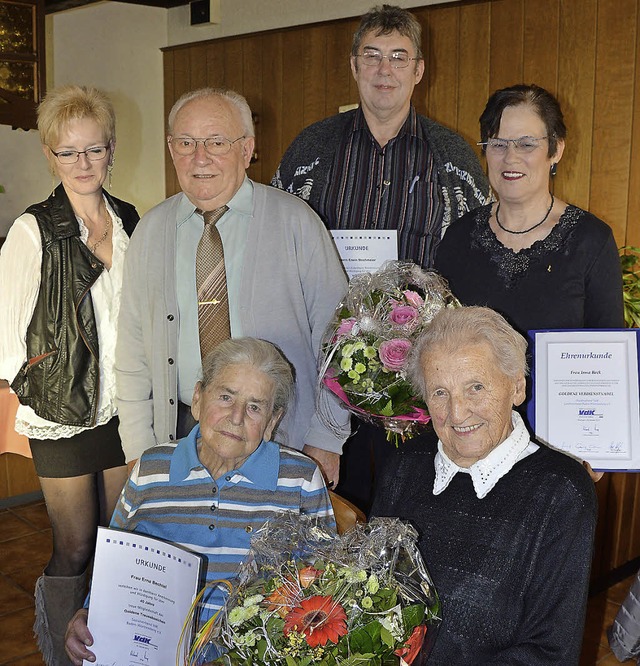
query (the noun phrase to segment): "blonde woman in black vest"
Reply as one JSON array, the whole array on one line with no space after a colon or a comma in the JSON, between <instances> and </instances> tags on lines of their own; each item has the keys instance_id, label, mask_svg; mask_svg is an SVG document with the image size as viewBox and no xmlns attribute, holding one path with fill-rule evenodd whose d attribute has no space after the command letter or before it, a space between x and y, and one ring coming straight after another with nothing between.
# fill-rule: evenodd
<instances>
[{"instance_id":1,"label":"blonde woman in black vest","mask_svg":"<svg viewBox=\"0 0 640 666\"><path fill-rule=\"evenodd\" d=\"M16 431L27 436L52 526L53 554L36 586L36 635L47 666L69 663L64 651L64 633L68 620L82 603L85 592L85 571L93 554L97 524L107 524L126 477L126 465L119 438L115 404L114 353L124 254L138 217L134 207L109 195L102 189L113 164L115 144L115 115L108 97L94 88L67 86L50 91L38 109L38 125L44 152L54 176L61 181L49 198L28 208L12 225L0 256L0 376L10 382L21 403L16 416Z\"/></svg>"}]
</instances>

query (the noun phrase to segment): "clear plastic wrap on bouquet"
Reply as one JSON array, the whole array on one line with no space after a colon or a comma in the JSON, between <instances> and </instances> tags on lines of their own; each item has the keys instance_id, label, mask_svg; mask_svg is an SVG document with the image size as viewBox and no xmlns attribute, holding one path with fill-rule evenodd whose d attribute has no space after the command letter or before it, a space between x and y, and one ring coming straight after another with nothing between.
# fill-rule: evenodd
<instances>
[{"instance_id":1,"label":"clear plastic wrap on bouquet","mask_svg":"<svg viewBox=\"0 0 640 666\"><path fill-rule=\"evenodd\" d=\"M253 541L250 555L241 569L239 585L229 597L217 627L217 650L224 653L214 664L270 666L346 666L354 664L419 666L424 663L433 643L439 623L439 599L416 544L417 535L412 527L395 518L377 518L340 536L330 533L305 516L284 513L282 517L267 524Z\"/></svg>"},{"instance_id":2,"label":"clear plastic wrap on bouquet","mask_svg":"<svg viewBox=\"0 0 640 666\"><path fill-rule=\"evenodd\" d=\"M459 305L444 279L433 271L425 270L411 262L388 261L378 272L353 276L348 292L339 306L323 337L319 377L319 382L336 395L351 412L367 421L380 423L395 439L411 436L419 425L427 423L429 419L425 404L407 380L406 367L414 343L440 310ZM319 390L319 414L327 426L336 428L326 403L327 391Z\"/></svg>"}]
</instances>

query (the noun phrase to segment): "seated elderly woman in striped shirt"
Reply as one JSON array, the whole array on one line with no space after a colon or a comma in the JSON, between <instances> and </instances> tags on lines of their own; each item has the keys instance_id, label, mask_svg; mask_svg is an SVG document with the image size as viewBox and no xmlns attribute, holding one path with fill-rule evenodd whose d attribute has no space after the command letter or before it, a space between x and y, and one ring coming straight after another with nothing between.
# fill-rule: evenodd
<instances>
[{"instance_id":1,"label":"seated elderly woman in striped shirt","mask_svg":"<svg viewBox=\"0 0 640 666\"><path fill-rule=\"evenodd\" d=\"M205 556L208 562L207 581L232 578L249 549L252 534L277 513L288 511L310 515L329 528L336 528L330 499L321 473L315 462L298 451L282 447L271 439L294 394L294 371L284 355L271 343L251 338L224 341L210 353L203 364L203 380L196 385L191 412L199 422L185 439L148 449L141 457L125 485L111 521L112 527L150 535L183 545ZM83 658L94 662L95 656L87 648L93 641L87 626L87 609L80 609L68 625L66 649L72 663L81 666ZM200 619L203 624L224 602L224 592L218 585L205 600Z\"/></svg>"}]
</instances>

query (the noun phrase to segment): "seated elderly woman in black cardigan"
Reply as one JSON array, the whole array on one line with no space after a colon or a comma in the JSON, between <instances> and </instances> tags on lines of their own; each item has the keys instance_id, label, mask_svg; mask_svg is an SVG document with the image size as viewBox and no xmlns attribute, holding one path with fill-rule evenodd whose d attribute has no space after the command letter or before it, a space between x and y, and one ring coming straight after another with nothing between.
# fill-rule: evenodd
<instances>
[{"instance_id":1,"label":"seated elderly woman in black cardigan","mask_svg":"<svg viewBox=\"0 0 640 666\"><path fill-rule=\"evenodd\" d=\"M403 443L386 469L372 510L375 516L398 516L412 522L420 533L419 546L442 600L442 625L428 663L450 666L498 664L513 666L564 665L579 664L596 514L594 486L580 462L531 440L519 414L512 409L525 398L526 342L498 313L482 306L442 310L416 345L410 367L411 378L427 403L435 430Z\"/></svg>"}]
</instances>

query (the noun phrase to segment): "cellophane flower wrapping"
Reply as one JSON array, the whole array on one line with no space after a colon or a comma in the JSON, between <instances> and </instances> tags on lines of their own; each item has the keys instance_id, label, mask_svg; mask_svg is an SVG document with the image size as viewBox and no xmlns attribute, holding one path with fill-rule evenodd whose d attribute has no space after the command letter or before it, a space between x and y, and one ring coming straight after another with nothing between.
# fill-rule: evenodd
<instances>
[{"instance_id":1,"label":"cellophane flower wrapping","mask_svg":"<svg viewBox=\"0 0 640 666\"><path fill-rule=\"evenodd\" d=\"M404 665L421 666L429 653L439 624L440 610L438 596L416 545L417 534L410 525L395 518L375 518L367 525L358 525L344 536L330 533L306 516L288 514L268 523L254 539L249 557L241 569L239 585L229 598L218 624L217 650L226 652L213 663L230 666L307 666Z\"/></svg>"},{"instance_id":2,"label":"cellophane flower wrapping","mask_svg":"<svg viewBox=\"0 0 640 666\"><path fill-rule=\"evenodd\" d=\"M412 436L418 427L429 420L426 405L407 380L407 363L415 342L441 309L460 305L443 278L410 262L388 261L378 272L353 276L347 294L337 310L324 335L321 350L319 381L342 400L347 409L364 420L380 423L388 432L390 440ZM329 427L336 427L322 401L323 391L317 391L320 398L320 416Z\"/></svg>"}]
</instances>

